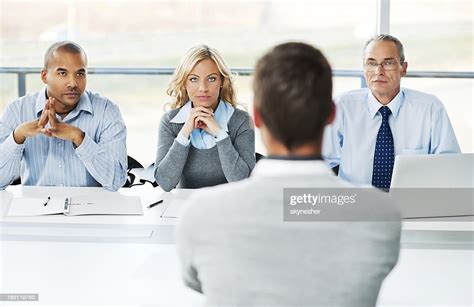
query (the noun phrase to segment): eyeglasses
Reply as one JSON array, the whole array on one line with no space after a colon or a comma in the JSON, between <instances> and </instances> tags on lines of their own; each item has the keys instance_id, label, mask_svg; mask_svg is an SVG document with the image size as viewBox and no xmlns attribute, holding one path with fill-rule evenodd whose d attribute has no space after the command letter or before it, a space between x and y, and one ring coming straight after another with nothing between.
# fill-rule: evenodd
<instances>
[{"instance_id":1,"label":"eyeglasses","mask_svg":"<svg viewBox=\"0 0 474 307\"><path fill-rule=\"evenodd\" d=\"M368 61L364 63L365 70L368 71L375 71L379 65L386 71L394 70L397 69L399 63L395 60L386 60L381 63L380 64L375 61Z\"/></svg>"}]
</instances>

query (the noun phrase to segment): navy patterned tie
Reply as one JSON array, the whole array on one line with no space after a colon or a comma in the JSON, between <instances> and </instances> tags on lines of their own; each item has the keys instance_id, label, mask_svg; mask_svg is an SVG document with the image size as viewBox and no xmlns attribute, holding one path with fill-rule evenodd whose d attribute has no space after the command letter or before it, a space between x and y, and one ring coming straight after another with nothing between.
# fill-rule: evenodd
<instances>
[{"instance_id":1,"label":"navy patterned tie","mask_svg":"<svg viewBox=\"0 0 474 307\"><path fill-rule=\"evenodd\" d=\"M382 116L382 123L378 132L375 148L373 167L372 185L387 191L390 187L391 180L394 162L394 145L392 133L388 121L391 111L387 106L383 106L378 110Z\"/></svg>"}]
</instances>

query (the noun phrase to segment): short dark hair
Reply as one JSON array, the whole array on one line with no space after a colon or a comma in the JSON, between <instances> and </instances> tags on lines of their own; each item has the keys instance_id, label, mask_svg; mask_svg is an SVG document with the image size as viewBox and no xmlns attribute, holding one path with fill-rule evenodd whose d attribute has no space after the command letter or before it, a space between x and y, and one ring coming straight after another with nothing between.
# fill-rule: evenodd
<instances>
[{"instance_id":1,"label":"short dark hair","mask_svg":"<svg viewBox=\"0 0 474 307\"><path fill-rule=\"evenodd\" d=\"M304 43L291 42L276 46L260 59L256 66L253 85L254 89L254 104L260 114L265 125L274 138L291 150L305 144L321 142L325 125L332 111L332 74L330 65L324 55L316 48Z\"/></svg>"},{"instance_id":2,"label":"short dark hair","mask_svg":"<svg viewBox=\"0 0 474 307\"><path fill-rule=\"evenodd\" d=\"M49 64L54 55L54 52L58 51L62 51L74 54L82 54L84 57L86 65L87 63L87 57L85 51L77 44L73 42L69 41L60 41L51 45L46 52L44 58L44 69L48 69L47 68Z\"/></svg>"},{"instance_id":3,"label":"short dark hair","mask_svg":"<svg viewBox=\"0 0 474 307\"><path fill-rule=\"evenodd\" d=\"M364 54L367 47L371 42L376 41L387 41L392 42L395 44L401 64L405 62L405 58L404 49L403 45L399 39L394 36L387 34L381 34L373 37L369 39L366 43L364 47Z\"/></svg>"}]
</instances>

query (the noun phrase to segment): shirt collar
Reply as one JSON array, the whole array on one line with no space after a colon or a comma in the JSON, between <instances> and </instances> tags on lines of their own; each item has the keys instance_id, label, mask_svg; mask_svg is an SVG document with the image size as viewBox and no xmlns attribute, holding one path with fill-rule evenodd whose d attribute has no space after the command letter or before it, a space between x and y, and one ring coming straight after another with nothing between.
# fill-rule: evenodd
<instances>
[{"instance_id":1,"label":"shirt collar","mask_svg":"<svg viewBox=\"0 0 474 307\"><path fill-rule=\"evenodd\" d=\"M229 120L233 113L234 109L230 104L220 99L218 106L214 112L214 117L221 128L225 129L226 132L228 132L227 124ZM187 118L188 118L192 108L192 102L188 101L185 105L182 106L177 114L172 118L170 122L175 123L181 124L186 122Z\"/></svg>"},{"instance_id":2,"label":"shirt collar","mask_svg":"<svg viewBox=\"0 0 474 307\"><path fill-rule=\"evenodd\" d=\"M334 172L329 168L325 161L321 160L294 160L272 159L261 159L256 165L251 175L253 177L265 177L288 176L309 175L307 174L316 175L322 175L335 176Z\"/></svg>"},{"instance_id":3,"label":"shirt collar","mask_svg":"<svg viewBox=\"0 0 474 307\"><path fill-rule=\"evenodd\" d=\"M80 111L84 111L93 114L92 102L90 100L89 96L85 91L81 96L79 101L75 109L70 112L67 117L73 117L77 115ZM39 119L46 102L47 91L47 87L43 87L45 88L38 93L35 106L36 110L36 114Z\"/></svg>"},{"instance_id":4,"label":"shirt collar","mask_svg":"<svg viewBox=\"0 0 474 307\"><path fill-rule=\"evenodd\" d=\"M396 118L398 114L400 108L403 101L404 97L403 89L400 89L399 93L386 105L391 110L392 114L393 117ZM370 90L369 89L367 99L369 112L372 119L374 118L379 110L383 105L378 101Z\"/></svg>"},{"instance_id":5,"label":"shirt collar","mask_svg":"<svg viewBox=\"0 0 474 307\"><path fill-rule=\"evenodd\" d=\"M170 122L173 123L181 124L186 122L187 118L188 118L191 111L192 107L191 101L188 101L187 103L180 108L178 113L173 117Z\"/></svg>"}]
</instances>

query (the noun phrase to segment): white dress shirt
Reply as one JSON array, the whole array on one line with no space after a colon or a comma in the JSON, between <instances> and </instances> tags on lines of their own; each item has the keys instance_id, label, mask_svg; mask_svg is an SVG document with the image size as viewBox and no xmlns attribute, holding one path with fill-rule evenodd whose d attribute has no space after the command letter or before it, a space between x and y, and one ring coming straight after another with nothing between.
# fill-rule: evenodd
<instances>
[{"instance_id":1,"label":"white dress shirt","mask_svg":"<svg viewBox=\"0 0 474 307\"><path fill-rule=\"evenodd\" d=\"M382 105L376 99L368 88L363 88L343 93L335 98L337 108L335 122L325 129L323 143L323 156L331 167L339 165L339 176L344 179L357 184L370 184L372 179L375 145L382 118L378 111ZM405 88L402 88L398 95L387 105L393 114L389 117L389 124L393 135L395 155L408 154L427 154L460 153L460 148L446 111L442 103L436 96Z\"/></svg>"},{"instance_id":2,"label":"white dress shirt","mask_svg":"<svg viewBox=\"0 0 474 307\"><path fill-rule=\"evenodd\" d=\"M125 184L127 164L126 141L126 128L121 116L118 106L106 98L89 91L83 93L76 107L63 119L57 116L58 120L81 129L86 134L81 146L74 148L72 142L54 137L48 137L42 134L26 139L23 144L17 144L13 138L13 132L20 124L40 118L43 109L46 102L46 87L42 90L19 98L8 105L0 121L0 189L4 188L21 174L22 184L27 185L58 186L101 186L110 190L117 190Z\"/></svg>"}]
</instances>

